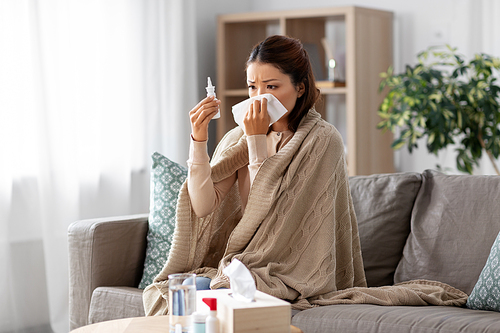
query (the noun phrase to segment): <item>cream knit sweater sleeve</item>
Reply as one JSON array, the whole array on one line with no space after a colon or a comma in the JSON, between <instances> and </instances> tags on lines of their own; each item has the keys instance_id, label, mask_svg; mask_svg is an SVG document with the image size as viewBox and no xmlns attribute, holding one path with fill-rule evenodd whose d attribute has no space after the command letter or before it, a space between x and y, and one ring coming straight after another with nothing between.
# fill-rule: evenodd
<instances>
[{"instance_id":1,"label":"cream knit sweater sleeve","mask_svg":"<svg viewBox=\"0 0 500 333\"><path fill-rule=\"evenodd\" d=\"M217 183L212 183L211 172L210 159L207 152L207 141L198 142L191 139L188 163L188 177L187 182L189 195L195 214L199 217L203 217L208 215L216 209L229 191L237 178L237 173L234 173L229 177ZM267 149L266 135L254 135L247 138L249 153L249 163L248 167L250 180L250 187L261 164L266 159L268 154ZM250 188L241 190L248 192Z\"/></svg>"},{"instance_id":2,"label":"cream knit sweater sleeve","mask_svg":"<svg viewBox=\"0 0 500 333\"><path fill-rule=\"evenodd\" d=\"M249 153L249 163L248 167L250 180L250 184L252 185L258 170L263 162L268 156L269 153L267 149L267 140L266 135L262 134L263 135L257 135L247 136L247 140Z\"/></svg>"}]
</instances>

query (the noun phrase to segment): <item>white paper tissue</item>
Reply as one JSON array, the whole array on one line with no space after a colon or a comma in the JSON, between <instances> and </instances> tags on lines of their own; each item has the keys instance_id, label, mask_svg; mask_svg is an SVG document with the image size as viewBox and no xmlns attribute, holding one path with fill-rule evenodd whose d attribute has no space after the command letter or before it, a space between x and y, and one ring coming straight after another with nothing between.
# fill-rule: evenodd
<instances>
[{"instance_id":1,"label":"white paper tissue","mask_svg":"<svg viewBox=\"0 0 500 333\"><path fill-rule=\"evenodd\" d=\"M243 101L233 106L232 109L233 117L235 121L240 127L244 128L243 121L244 117L249 109L251 103L256 100L262 100L262 98L267 98L267 110L271 120L269 125L271 125L281 118L285 114L288 112L287 110L275 96L269 93L250 98Z\"/></svg>"},{"instance_id":2,"label":"white paper tissue","mask_svg":"<svg viewBox=\"0 0 500 333\"><path fill-rule=\"evenodd\" d=\"M230 281L230 285L233 296L236 300L247 302L252 302L255 297L256 287L255 282L250 272L243 263L237 259L233 259L232 261L223 271L224 274L229 277Z\"/></svg>"}]
</instances>

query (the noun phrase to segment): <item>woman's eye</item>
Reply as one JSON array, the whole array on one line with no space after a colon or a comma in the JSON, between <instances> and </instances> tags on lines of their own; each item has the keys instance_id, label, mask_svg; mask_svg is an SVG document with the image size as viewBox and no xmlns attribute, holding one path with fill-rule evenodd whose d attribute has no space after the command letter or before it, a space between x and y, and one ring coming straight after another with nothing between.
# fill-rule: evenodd
<instances>
[{"instance_id":1,"label":"woman's eye","mask_svg":"<svg viewBox=\"0 0 500 333\"><path fill-rule=\"evenodd\" d=\"M255 87L254 85L250 85L249 84L248 89L252 90L256 88Z\"/></svg>"},{"instance_id":2,"label":"woman's eye","mask_svg":"<svg viewBox=\"0 0 500 333\"><path fill-rule=\"evenodd\" d=\"M278 88L274 85L267 85L267 89L272 90L276 88Z\"/></svg>"}]
</instances>

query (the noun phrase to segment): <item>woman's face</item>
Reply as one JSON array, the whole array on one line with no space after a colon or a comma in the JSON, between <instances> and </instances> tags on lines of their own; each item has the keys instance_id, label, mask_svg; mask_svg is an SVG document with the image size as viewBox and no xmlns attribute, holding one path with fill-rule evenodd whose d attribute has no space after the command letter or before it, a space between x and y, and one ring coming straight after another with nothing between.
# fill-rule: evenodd
<instances>
[{"instance_id":1,"label":"woman's face","mask_svg":"<svg viewBox=\"0 0 500 333\"><path fill-rule=\"evenodd\" d=\"M290 76L281 72L280 70L271 64L254 62L248 66L246 71L247 75L247 81L249 92L249 96L252 97L267 93L274 95L289 112L294 108L297 98L301 97L304 91L304 86L302 83L297 87L292 84Z\"/></svg>"}]
</instances>

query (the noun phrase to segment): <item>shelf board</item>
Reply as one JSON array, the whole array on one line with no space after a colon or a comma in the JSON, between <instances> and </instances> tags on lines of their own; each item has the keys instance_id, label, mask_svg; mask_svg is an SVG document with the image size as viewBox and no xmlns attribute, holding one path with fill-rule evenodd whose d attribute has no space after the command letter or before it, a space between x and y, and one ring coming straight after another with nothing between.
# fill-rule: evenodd
<instances>
[{"instance_id":1,"label":"shelf board","mask_svg":"<svg viewBox=\"0 0 500 333\"><path fill-rule=\"evenodd\" d=\"M248 97L248 89L229 89L225 91L225 96L240 97Z\"/></svg>"},{"instance_id":2,"label":"shelf board","mask_svg":"<svg viewBox=\"0 0 500 333\"><path fill-rule=\"evenodd\" d=\"M345 87L334 87L330 88L320 88L321 95L322 94L346 94L347 90L347 88Z\"/></svg>"},{"instance_id":3,"label":"shelf board","mask_svg":"<svg viewBox=\"0 0 500 333\"><path fill-rule=\"evenodd\" d=\"M309 9L296 9L277 12L259 12L241 13L225 14L219 16L221 21L230 23L234 22L238 23L243 22L270 20L278 20L282 18L287 19L327 17L332 16L345 16L354 12L354 10L361 10L364 8L358 7L336 7L332 8L321 8L317 9L313 8ZM373 10L369 11L373 13Z\"/></svg>"}]
</instances>

